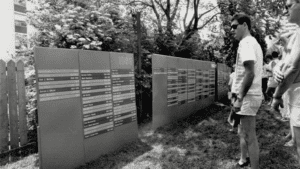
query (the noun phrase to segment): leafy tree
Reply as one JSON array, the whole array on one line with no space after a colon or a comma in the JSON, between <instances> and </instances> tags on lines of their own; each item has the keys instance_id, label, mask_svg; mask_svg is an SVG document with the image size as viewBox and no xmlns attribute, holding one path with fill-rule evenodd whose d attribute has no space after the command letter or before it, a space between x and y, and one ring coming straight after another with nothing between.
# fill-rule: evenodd
<instances>
[{"instance_id":1,"label":"leafy tree","mask_svg":"<svg viewBox=\"0 0 300 169\"><path fill-rule=\"evenodd\" d=\"M236 54L238 46L238 42L233 39L232 33L230 29L230 24L231 18L235 13L239 12L243 12L251 16L252 23L252 27L251 34L256 38L258 42L261 46L263 50L265 56L267 46L265 40L264 40L266 35L275 35L278 30L280 26L280 22L281 16L284 11L284 0L267 0L263 1L257 0L243 0L239 1L233 0L218 0L218 4L222 14L221 18L222 22L222 26L224 30L225 34L224 39L224 44L220 52L226 56L226 63L231 66L235 63Z\"/></svg>"},{"instance_id":2,"label":"leafy tree","mask_svg":"<svg viewBox=\"0 0 300 169\"><path fill-rule=\"evenodd\" d=\"M77 49L96 50L121 52L136 53L137 32L135 12L131 10L126 10L120 5L122 1L110 0L93 0L89 1L73 0L43 0L39 2L39 8L29 12L29 21L38 31L34 38L36 46ZM137 87L137 99L142 91L147 96L152 95L151 86L151 65L150 58L143 54L142 60L143 58L142 74L135 74L136 80L136 86L142 86L142 90ZM157 53L154 43L154 38L150 36L146 26L142 24L142 39L143 53ZM135 54L135 62L137 58Z\"/></svg>"},{"instance_id":3,"label":"leafy tree","mask_svg":"<svg viewBox=\"0 0 300 169\"><path fill-rule=\"evenodd\" d=\"M215 21L216 16L220 13L216 12L217 6L214 6L210 3L206 5L198 0L188 0L184 1L174 0L145 0L147 1L131 0L127 5L141 6L144 9L151 9L150 13L151 19L156 26L154 30L156 36L154 37L158 52L158 53L168 55L191 58L195 54L197 53L197 45L199 45L197 38L196 38L198 31L202 29L210 23ZM183 24L183 30L177 25ZM181 11L185 11L184 16L181 16ZM182 22L178 24L176 20L182 20ZM213 15L206 17L209 13L213 13Z\"/></svg>"},{"instance_id":4,"label":"leafy tree","mask_svg":"<svg viewBox=\"0 0 300 169\"><path fill-rule=\"evenodd\" d=\"M103 6L102 8L98 8L94 5L86 4L80 1L62 0L45 0L40 3L39 9L29 12L29 17L30 23L40 32L36 41L37 46L79 49L98 50L121 51L127 50L127 48L122 47L130 44L130 40L129 38L132 33L131 24L127 21L120 17L122 10L112 7Z\"/></svg>"}]
</instances>

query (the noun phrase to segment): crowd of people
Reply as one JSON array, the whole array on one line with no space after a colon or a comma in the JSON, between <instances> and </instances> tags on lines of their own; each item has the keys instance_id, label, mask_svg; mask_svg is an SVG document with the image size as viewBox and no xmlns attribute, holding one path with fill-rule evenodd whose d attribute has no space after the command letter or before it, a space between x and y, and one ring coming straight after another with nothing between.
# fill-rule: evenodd
<instances>
[{"instance_id":1,"label":"crowd of people","mask_svg":"<svg viewBox=\"0 0 300 169\"><path fill-rule=\"evenodd\" d=\"M238 131L240 142L241 155L237 165L241 167L250 165L252 169L259 169L259 148L256 133L256 116L259 109L263 102L270 107L270 111L280 117L280 120L290 122L290 134L286 137L291 137L291 140L284 145L288 146L292 146L296 147L300 166L300 27L300 0L286 0L286 6L288 23L284 25L277 37L276 40L268 50L264 59L263 53L261 47L255 38L250 34L251 26L251 22L250 17L244 14L240 13L234 15L231 21L231 29L239 43L234 71L230 76L230 80L229 84L230 90L230 97L232 105L232 109L228 118L228 122L232 125L231 131L236 127Z\"/></svg>"}]
</instances>

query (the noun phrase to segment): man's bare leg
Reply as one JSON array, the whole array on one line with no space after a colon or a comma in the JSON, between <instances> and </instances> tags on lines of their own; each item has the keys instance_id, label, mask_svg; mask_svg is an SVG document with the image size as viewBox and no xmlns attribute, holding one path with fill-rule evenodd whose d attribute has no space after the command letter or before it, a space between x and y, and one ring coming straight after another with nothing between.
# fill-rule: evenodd
<instances>
[{"instance_id":1,"label":"man's bare leg","mask_svg":"<svg viewBox=\"0 0 300 169\"><path fill-rule=\"evenodd\" d=\"M298 158L299 164L300 166L300 127L295 127L294 125L293 129L294 133L294 137L297 149Z\"/></svg>"},{"instance_id":2,"label":"man's bare leg","mask_svg":"<svg viewBox=\"0 0 300 169\"><path fill-rule=\"evenodd\" d=\"M245 139L248 150L249 155L251 164L251 169L258 169L259 167L259 150L258 141L256 135L256 116L242 116L241 119L241 123L243 130L245 134Z\"/></svg>"},{"instance_id":3,"label":"man's bare leg","mask_svg":"<svg viewBox=\"0 0 300 169\"><path fill-rule=\"evenodd\" d=\"M248 153L247 145L245 139L246 135L245 137L245 132L241 124L240 126L239 124L238 129L238 134L240 138L240 142L241 156L239 162L239 164L241 164L245 162L246 162L247 153Z\"/></svg>"}]
</instances>

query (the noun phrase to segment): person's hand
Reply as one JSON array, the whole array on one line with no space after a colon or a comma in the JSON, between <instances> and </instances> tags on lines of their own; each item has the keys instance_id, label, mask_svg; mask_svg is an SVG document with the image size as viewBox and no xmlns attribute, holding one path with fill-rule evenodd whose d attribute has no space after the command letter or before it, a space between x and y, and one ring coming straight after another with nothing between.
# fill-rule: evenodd
<instances>
[{"instance_id":1,"label":"person's hand","mask_svg":"<svg viewBox=\"0 0 300 169\"><path fill-rule=\"evenodd\" d=\"M231 96L231 105L233 106L235 102L237 99L237 95L234 93L232 93Z\"/></svg>"},{"instance_id":2,"label":"person's hand","mask_svg":"<svg viewBox=\"0 0 300 169\"><path fill-rule=\"evenodd\" d=\"M234 102L233 106L234 112L236 112L240 111L242 104L243 100L244 99L239 97L239 96L237 96Z\"/></svg>"},{"instance_id":3,"label":"person's hand","mask_svg":"<svg viewBox=\"0 0 300 169\"><path fill-rule=\"evenodd\" d=\"M283 72L282 74L281 67L283 66L275 66L273 70L273 75L274 79L277 83L281 83L283 81L284 77Z\"/></svg>"},{"instance_id":4,"label":"person's hand","mask_svg":"<svg viewBox=\"0 0 300 169\"><path fill-rule=\"evenodd\" d=\"M284 108L283 101L283 99L281 98L273 98L271 106L271 109L279 112L279 107Z\"/></svg>"}]
</instances>

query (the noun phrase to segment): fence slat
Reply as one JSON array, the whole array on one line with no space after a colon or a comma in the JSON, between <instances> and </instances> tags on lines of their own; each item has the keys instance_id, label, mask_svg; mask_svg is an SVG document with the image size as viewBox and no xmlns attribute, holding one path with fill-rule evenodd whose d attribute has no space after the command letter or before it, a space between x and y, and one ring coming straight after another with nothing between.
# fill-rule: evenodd
<instances>
[{"instance_id":1,"label":"fence slat","mask_svg":"<svg viewBox=\"0 0 300 169\"><path fill-rule=\"evenodd\" d=\"M16 73L15 62L11 60L7 63L8 86L9 110L10 128L10 141L11 149L17 148L19 147L19 143L18 124L17 103L16 84Z\"/></svg>"},{"instance_id":2,"label":"fence slat","mask_svg":"<svg viewBox=\"0 0 300 169\"><path fill-rule=\"evenodd\" d=\"M18 61L17 64L17 77L18 95L18 99L19 117L19 123L20 141L20 146L22 146L26 145L28 141L27 138L27 128L26 109L26 101L25 90L25 86L24 81L25 83L24 70L24 64L22 61Z\"/></svg>"},{"instance_id":3,"label":"fence slat","mask_svg":"<svg viewBox=\"0 0 300 169\"><path fill-rule=\"evenodd\" d=\"M7 88L6 73L6 63L2 60L0 60L0 153L8 150L8 122L7 103L7 91L6 86Z\"/></svg>"}]
</instances>

